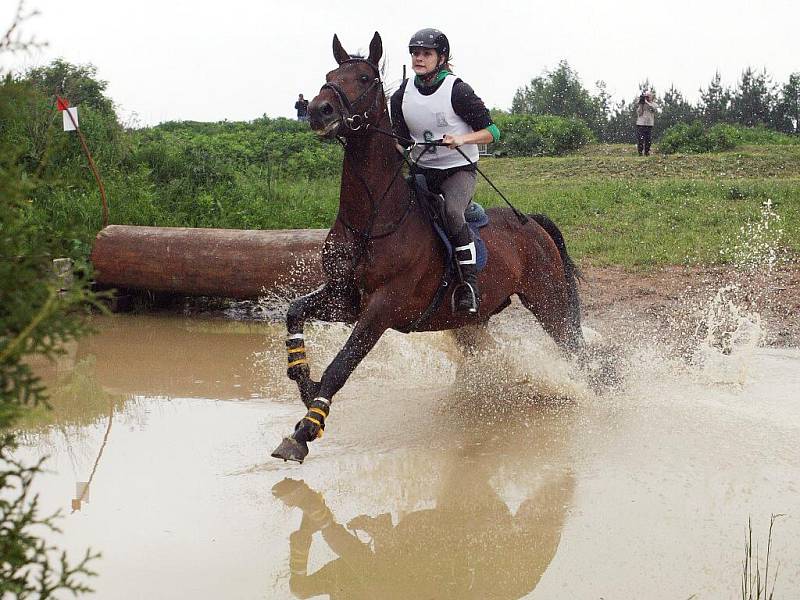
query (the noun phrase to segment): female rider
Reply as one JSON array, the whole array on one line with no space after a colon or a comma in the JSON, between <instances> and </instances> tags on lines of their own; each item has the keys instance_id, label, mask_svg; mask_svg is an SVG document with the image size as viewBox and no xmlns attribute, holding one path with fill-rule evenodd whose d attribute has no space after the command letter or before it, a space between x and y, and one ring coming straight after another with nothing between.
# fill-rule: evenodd
<instances>
[{"instance_id":1,"label":"female rider","mask_svg":"<svg viewBox=\"0 0 800 600\"><path fill-rule=\"evenodd\" d=\"M454 292L454 304L456 311L478 312L479 306L475 246L469 226L465 222L464 213L474 194L476 183L476 166L479 156L477 144L486 144L498 139L500 133L484 104L469 85L453 74L450 65L450 46L446 35L437 29L427 28L416 32L409 42L409 51L412 57L412 69L416 75L411 86L406 79L391 97L391 116L395 135L418 143L442 140L446 146L418 146L412 157L412 173L423 173L430 190L443 196L445 209L444 222L445 230L452 244L464 285L459 285Z\"/></svg>"}]
</instances>

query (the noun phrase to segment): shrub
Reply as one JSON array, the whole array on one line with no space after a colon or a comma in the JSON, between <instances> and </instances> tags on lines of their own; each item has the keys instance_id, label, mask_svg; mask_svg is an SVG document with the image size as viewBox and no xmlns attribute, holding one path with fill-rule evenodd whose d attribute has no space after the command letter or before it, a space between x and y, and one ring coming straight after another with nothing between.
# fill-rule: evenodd
<instances>
[{"instance_id":1,"label":"shrub","mask_svg":"<svg viewBox=\"0 0 800 600\"><path fill-rule=\"evenodd\" d=\"M514 156L553 156L562 155L576 150L593 140L593 136L587 125L579 119L544 115L510 115L500 114L494 118L501 131L501 137L494 150Z\"/></svg>"},{"instance_id":2,"label":"shrub","mask_svg":"<svg viewBox=\"0 0 800 600\"><path fill-rule=\"evenodd\" d=\"M729 150L742 143L743 137L740 128L725 124L717 124L710 128L706 128L699 120L690 124L680 123L669 128L662 136L658 143L658 150L664 154L670 154L678 152L690 153L717 152Z\"/></svg>"}]
</instances>

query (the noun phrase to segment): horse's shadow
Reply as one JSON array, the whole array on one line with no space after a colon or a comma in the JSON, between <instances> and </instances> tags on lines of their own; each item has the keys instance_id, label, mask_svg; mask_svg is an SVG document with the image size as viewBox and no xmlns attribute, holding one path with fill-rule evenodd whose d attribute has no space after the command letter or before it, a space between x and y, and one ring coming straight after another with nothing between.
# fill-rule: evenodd
<instances>
[{"instance_id":1,"label":"horse's shadow","mask_svg":"<svg viewBox=\"0 0 800 600\"><path fill-rule=\"evenodd\" d=\"M534 589L555 555L575 489L575 479L570 466L568 440L573 411L568 404L530 399L513 401L518 405L513 411L496 415L491 426L483 427L484 417L451 420L460 433L454 434L452 449L444 459L438 478L441 483L433 508L413 510L394 519L390 512L376 515L360 514L342 525L330 509L324 497L301 480L285 479L273 486L273 494L287 506L302 510L301 526L289 536L291 592L301 599L326 593L333 598L520 598ZM309 555L313 536L317 531L337 557L310 574ZM519 417L526 409L530 420L524 422ZM515 511L508 506L520 503Z\"/></svg>"}]
</instances>

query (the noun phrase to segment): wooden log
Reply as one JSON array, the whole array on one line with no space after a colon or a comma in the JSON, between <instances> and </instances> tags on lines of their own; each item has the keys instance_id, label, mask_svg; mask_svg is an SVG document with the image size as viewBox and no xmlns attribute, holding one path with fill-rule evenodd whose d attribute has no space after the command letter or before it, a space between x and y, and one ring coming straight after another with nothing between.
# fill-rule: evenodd
<instances>
[{"instance_id":1,"label":"wooden log","mask_svg":"<svg viewBox=\"0 0 800 600\"><path fill-rule=\"evenodd\" d=\"M275 289L304 293L318 287L322 281L320 254L327 230L244 230L154 227L111 225L101 230L96 237L91 256L96 282L101 286L195 295L216 296L241 299L255 298Z\"/></svg>"}]
</instances>

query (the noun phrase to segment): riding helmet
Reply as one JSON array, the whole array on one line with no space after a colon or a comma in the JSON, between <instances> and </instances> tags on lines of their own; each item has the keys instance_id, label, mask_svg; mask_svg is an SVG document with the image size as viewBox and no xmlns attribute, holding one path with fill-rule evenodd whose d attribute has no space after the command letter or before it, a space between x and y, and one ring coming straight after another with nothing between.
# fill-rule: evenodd
<instances>
[{"instance_id":1,"label":"riding helmet","mask_svg":"<svg viewBox=\"0 0 800 600\"><path fill-rule=\"evenodd\" d=\"M425 28L415 33L411 38L409 44L409 52L413 52L413 48L418 47L435 49L439 54L443 54L449 59L450 51L449 41L446 35L438 29L430 28Z\"/></svg>"}]
</instances>

